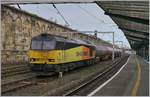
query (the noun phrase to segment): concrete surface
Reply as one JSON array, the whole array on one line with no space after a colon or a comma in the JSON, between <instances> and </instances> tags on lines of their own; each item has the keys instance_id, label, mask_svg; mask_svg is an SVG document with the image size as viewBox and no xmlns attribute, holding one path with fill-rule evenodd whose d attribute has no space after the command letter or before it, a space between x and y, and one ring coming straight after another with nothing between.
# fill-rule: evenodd
<instances>
[{"instance_id":1,"label":"concrete surface","mask_svg":"<svg viewBox=\"0 0 150 97\"><path fill-rule=\"evenodd\" d=\"M102 88L92 96L132 96L134 91L135 96L148 96L149 94L149 65L145 60L140 57L136 55L131 55L131 56L128 63L127 64L118 75ZM139 70L140 68L141 73L139 75ZM138 66L139 63L139 67Z\"/></svg>"}]
</instances>

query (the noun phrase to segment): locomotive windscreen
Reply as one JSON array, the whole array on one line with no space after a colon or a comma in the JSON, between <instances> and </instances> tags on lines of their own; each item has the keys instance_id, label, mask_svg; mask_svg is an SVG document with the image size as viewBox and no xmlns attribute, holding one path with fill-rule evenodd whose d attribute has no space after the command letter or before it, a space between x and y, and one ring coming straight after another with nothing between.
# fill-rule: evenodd
<instances>
[{"instance_id":1,"label":"locomotive windscreen","mask_svg":"<svg viewBox=\"0 0 150 97\"><path fill-rule=\"evenodd\" d=\"M55 41L53 40L32 40L31 45L31 49L36 50L51 50L55 49Z\"/></svg>"},{"instance_id":2,"label":"locomotive windscreen","mask_svg":"<svg viewBox=\"0 0 150 97\"><path fill-rule=\"evenodd\" d=\"M47 41L43 41L43 47L42 45L43 49L44 50L50 50L55 49L55 42L53 41L47 40L49 41L45 40Z\"/></svg>"},{"instance_id":3,"label":"locomotive windscreen","mask_svg":"<svg viewBox=\"0 0 150 97\"><path fill-rule=\"evenodd\" d=\"M36 50L41 50L42 48L42 41L40 40L32 40L31 45L31 49Z\"/></svg>"}]
</instances>

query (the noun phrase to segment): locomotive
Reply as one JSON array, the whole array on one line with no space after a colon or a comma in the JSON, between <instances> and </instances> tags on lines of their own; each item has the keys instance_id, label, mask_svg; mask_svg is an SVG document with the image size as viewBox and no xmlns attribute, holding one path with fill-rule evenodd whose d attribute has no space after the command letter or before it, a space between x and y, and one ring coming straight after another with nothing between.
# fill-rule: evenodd
<instances>
[{"instance_id":1,"label":"locomotive","mask_svg":"<svg viewBox=\"0 0 150 97\"><path fill-rule=\"evenodd\" d=\"M41 34L32 38L30 46L30 50L28 52L29 63L32 71L37 72L37 71L44 72L52 72L50 71L57 72L66 72L73 69L78 67L85 66L97 63L102 60L106 60L112 57L112 47L104 46L97 46L90 42L86 40L74 39L69 39L65 37L54 35L43 33L45 34ZM121 50L116 48L115 47L114 52L115 57L117 57L121 56Z\"/></svg>"}]
</instances>

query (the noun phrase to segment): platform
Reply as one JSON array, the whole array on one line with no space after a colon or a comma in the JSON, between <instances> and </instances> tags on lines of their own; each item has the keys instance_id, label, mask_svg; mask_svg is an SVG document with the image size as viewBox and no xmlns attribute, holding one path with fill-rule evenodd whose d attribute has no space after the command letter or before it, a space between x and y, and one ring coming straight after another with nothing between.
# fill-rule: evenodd
<instances>
[{"instance_id":1,"label":"platform","mask_svg":"<svg viewBox=\"0 0 150 97\"><path fill-rule=\"evenodd\" d=\"M129 58L128 62L120 72L109 82L104 86L102 88L98 88L100 89L92 95L95 96L149 96L149 65L145 60L140 57L136 55L131 55Z\"/></svg>"}]
</instances>

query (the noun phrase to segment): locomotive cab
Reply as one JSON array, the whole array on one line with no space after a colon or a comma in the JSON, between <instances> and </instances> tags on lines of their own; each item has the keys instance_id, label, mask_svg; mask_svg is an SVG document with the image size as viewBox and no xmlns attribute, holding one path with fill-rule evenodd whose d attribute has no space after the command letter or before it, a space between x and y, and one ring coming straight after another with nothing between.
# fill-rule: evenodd
<instances>
[{"instance_id":1,"label":"locomotive cab","mask_svg":"<svg viewBox=\"0 0 150 97\"><path fill-rule=\"evenodd\" d=\"M29 62L32 70L34 71L38 71L38 70L40 71L43 67L44 64L46 67L46 64L56 64L56 60L57 56L55 54L59 52L55 52L56 45L56 41L54 37L50 35L44 34L42 34L38 36L32 38L30 46L30 50L28 52Z\"/></svg>"}]
</instances>

